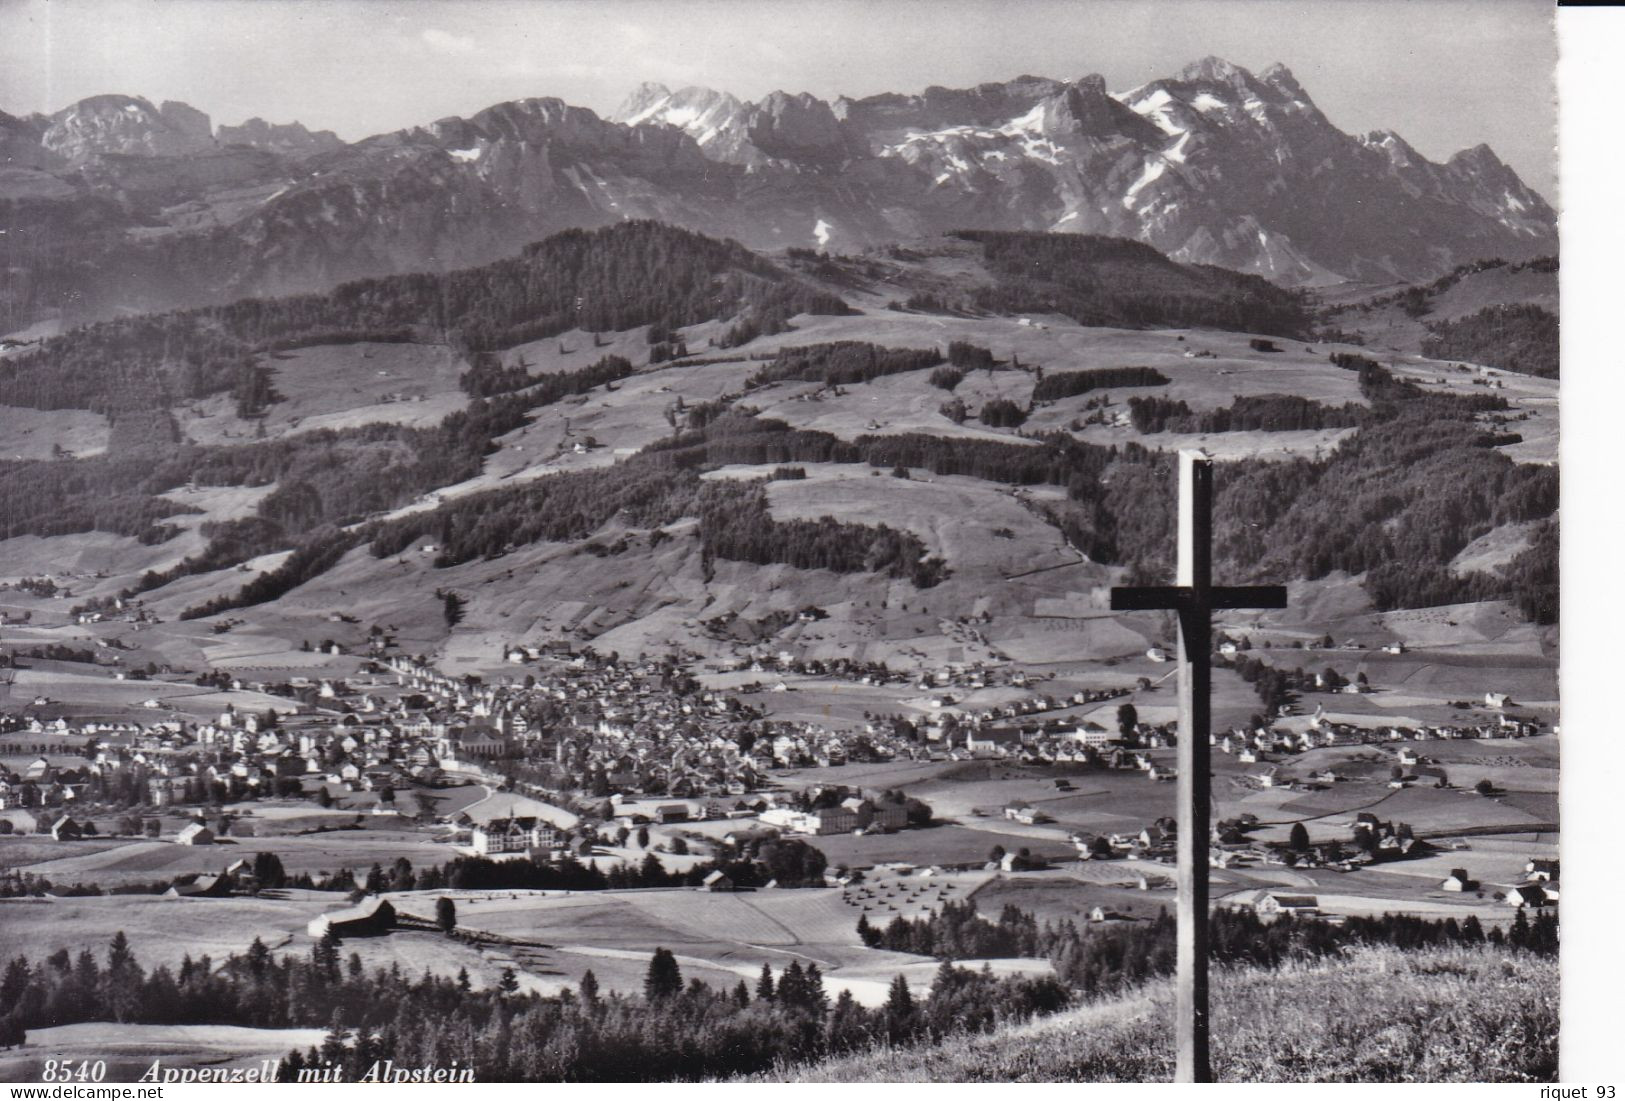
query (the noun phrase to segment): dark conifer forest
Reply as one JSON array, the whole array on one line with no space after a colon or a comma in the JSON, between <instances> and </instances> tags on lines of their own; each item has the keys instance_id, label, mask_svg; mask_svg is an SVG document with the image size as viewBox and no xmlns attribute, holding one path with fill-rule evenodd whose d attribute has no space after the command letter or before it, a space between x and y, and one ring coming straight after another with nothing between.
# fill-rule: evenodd
<instances>
[{"instance_id":1,"label":"dark conifer forest","mask_svg":"<svg viewBox=\"0 0 1625 1101\"><path fill-rule=\"evenodd\" d=\"M1082 324L1131 328L1202 327L1294 337L1310 329L1311 310L1302 293L1281 288L1264 279L1211 266L1177 264L1148 245L1123 239L1072 234L967 230L954 235L981 244L985 262L998 280L993 286L975 290L976 306L993 313L1059 313Z\"/></svg>"},{"instance_id":2,"label":"dark conifer forest","mask_svg":"<svg viewBox=\"0 0 1625 1101\"><path fill-rule=\"evenodd\" d=\"M1536 304L1490 306L1460 319L1428 323L1429 335L1422 344L1422 353L1430 358L1457 359L1544 378L1559 378L1559 337L1557 316Z\"/></svg>"}]
</instances>

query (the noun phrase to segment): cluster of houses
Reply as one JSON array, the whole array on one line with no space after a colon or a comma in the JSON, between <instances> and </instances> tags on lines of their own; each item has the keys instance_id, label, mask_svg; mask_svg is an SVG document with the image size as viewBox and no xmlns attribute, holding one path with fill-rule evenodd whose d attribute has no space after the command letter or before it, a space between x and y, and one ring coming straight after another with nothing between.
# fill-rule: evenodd
<instances>
[{"instance_id":1,"label":"cluster of houses","mask_svg":"<svg viewBox=\"0 0 1625 1101\"><path fill-rule=\"evenodd\" d=\"M529 677L527 685L471 685L441 673L419 660L399 655L387 660L404 692L426 695L456 715L443 723L441 764L446 768L487 764L497 757L551 763L555 786L671 794L681 798L739 795L767 785L767 773L774 768L839 765L854 759L889 759L898 753L897 738L878 723L863 732L832 733L810 724L764 722L727 692L699 690L681 693L674 686L671 665L651 660L630 661L545 648L518 648L520 655L555 656L543 682Z\"/></svg>"}]
</instances>

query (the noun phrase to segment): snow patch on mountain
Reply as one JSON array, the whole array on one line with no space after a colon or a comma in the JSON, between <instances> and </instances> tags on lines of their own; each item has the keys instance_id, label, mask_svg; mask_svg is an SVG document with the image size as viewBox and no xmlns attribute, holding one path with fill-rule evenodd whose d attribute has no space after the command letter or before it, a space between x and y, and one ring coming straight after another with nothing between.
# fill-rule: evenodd
<instances>
[{"instance_id":1,"label":"snow patch on mountain","mask_svg":"<svg viewBox=\"0 0 1625 1101\"><path fill-rule=\"evenodd\" d=\"M1185 133L1187 128L1178 124L1172 117L1169 109L1178 102L1166 89L1159 89L1142 101L1128 103L1132 110L1150 120L1165 133L1171 136Z\"/></svg>"},{"instance_id":2,"label":"snow patch on mountain","mask_svg":"<svg viewBox=\"0 0 1625 1101\"><path fill-rule=\"evenodd\" d=\"M1121 201L1124 208L1132 210L1139 194L1144 188L1158 179L1162 176L1167 166L1165 161L1160 159L1147 163L1140 177L1126 191Z\"/></svg>"}]
</instances>

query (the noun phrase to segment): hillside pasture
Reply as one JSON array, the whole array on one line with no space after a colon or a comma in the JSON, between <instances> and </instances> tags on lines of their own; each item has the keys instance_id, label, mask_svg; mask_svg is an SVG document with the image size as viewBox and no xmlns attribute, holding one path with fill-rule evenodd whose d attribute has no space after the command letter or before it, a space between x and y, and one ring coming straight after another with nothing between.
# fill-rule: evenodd
<instances>
[{"instance_id":1,"label":"hillside pasture","mask_svg":"<svg viewBox=\"0 0 1625 1101\"><path fill-rule=\"evenodd\" d=\"M1081 927L1088 923L1090 911L1097 906L1136 920L1151 920L1161 911L1173 912L1177 901L1171 880L1158 876L1148 879L1149 889L1081 879L1064 873L1039 872L997 877L990 880L971 896L981 915L995 920L1005 906L1011 905L1034 916L1041 923L1070 921ZM1111 864L1113 870L1134 871L1133 863ZM1124 884L1131 883L1126 873L1122 878Z\"/></svg>"},{"instance_id":2,"label":"hillside pasture","mask_svg":"<svg viewBox=\"0 0 1625 1101\"><path fill-rule=\"evenodd\" d=\"M310 834L223 840L208 846L187 846L168 841L140 841L85 855L63 855L22 869L62 883L94 882L104 886L165 880L182 874L218 872L231 862L263 851L275 853L290 874L351 869L364 875L374 862L386 867L401 856L420 866L444 863L456 854L448 846L434 842L428 834L395 829L362 829Z\"/></svg>"},{"instance_id":3,"label":"hillside pasture","mask_svg":"<svg viewBox=\"0 0 1625 1101\"><path fill-rule=\"evenodd\" d=\"M444 345L365 343L316 346L265 354L260 363L272 370L272 386L281 399L268 405L265 416L252 423L239 419L228 397L187 404L176 410L176 419L187 439L204 444L240 443L259 436L261 425L266 438L277 438L324 428L341 429L371 423L395 423L428 427L467 404L467 396L458 387L458 377L467 366L460 355Z\"/></svg>"},{"instance_id":4,"label":"hillside pasture","mask_svg":"<svg viewBox=\"0 0 1625 1101\"><path fill-rule=\"evenodd\" d=\"M983 426L975 417L982 405L995 398L1005 398L1025 407L1032 391L1032 377L1020 371L1005 371L963 382L952 394L928 385L926 370L890 375L828 391L818 384L795 381L780 382L749 391L747 401L768 416L800 429L826 432L849 441L868 434L901 434L918 432L950 438L995 440L1019 444L1026 442L1012 432ZM965 401L971 418L958 425L940 412L940 406L956 396Z\"/></svg>"},{"instance_id":5,"label":"hillside pasture","mask_svg":"<svg viewBox=\"0 0 1625 1101\"><path fill-rule=\"evenodd\" d=\"M866 464L805 464L806 479L770 481L768 488L771 515L780 521L829 517L845 523L891 526L909 531L921 538L930 553L944 555L952 568L994 571L1004 574L1079 562L1080 556L1066 547L1060 531L1038 519L1009 489L964 476L938 476L916 470L908 481ZM712 478L749 478L769 476L772 466L727 466L705 476Z\"/></svg>"},{"instance_id":6,"label":"hillside pasture","mask_svg":"<svg viewBox=\"0 0 1625 1101\"><path fill-rule=\"evenodd\" d=\"M647 365L650 347L647 337L649 326L639 326L628 330L595 334L574 328L554 337L523 343L496 353L505 367L523 366L533 377L579 370L607 356L619 356L638 366ZM704 333L714 330L715 326L689 326L680 331L686 333L703 332L698 340L690 339L690 346L703 349ZM710 349L695 354L714 355Z\"/></svg>"},{"instance_id":7,"label":"hillside pasture","mask_svg":"<svg viewBox=\"0 0 1625 1101\"><path fill-rule=\"evenodd\" d=\"M106 451L111 433L111 424L104 414L79 409L41 410L0 405L0 458L16 461L49 460L61 455L83 458L99 455Z\"/></svg>"},{"instance_id":8,"label":"hillside pasture","mask_svg":"<svg viewBox=\"0 0 1625 1101\"><path fill-rule=\"evenodd\" d=\"M308 920L332 906L332 902L241 898L168 899L156 896L121 895L93 897L0 899L0 950L8 959L22 953L37 961L62 948L74 955L86 948L101 958L116 932L125 932L137 961L146 969L165 965L173 971L188 954L195 961L206 954L217 961L232 953L243 953L256 936L273 948L302 933Z\"/></svg>"},{"instance_id":9,"label":"hillside pasture","mask_svg":"<svg viewBox=\"0 0 1625 1101\"><path fill-rule=\"evenodd\" d=\"M672 433L665 414L681 399L685 406L701 404L741 390L744 378L755 368L750 363L720 363L701 366L665 368L646 372L607 386L533 410L531 422L498 439L499 451L487 458L484 475L439 492L445 497L559 471L605 466ZM576 444L588 447L588 437L597 442L587 451L574 452ZM599 358L596 354L576 366L586 367Z\"/></svg>"},{"instance_id":10,"label":"hillside pasture","mask_svg":"<svg viewBox=\"0 0 1625 1101\"><path fill-rule=\"evenodd\" d=\"M1437 888L1453 869L1462 868L1483 885L1486 893L1525 881L1525 867L1531 859L1552 859L1558 856L1556 843L1527 841L1497 836L1464 838L1465 849L1441 849L1427 856L1372 865L1362 873L1362 880L1368 874L1395 877L1398 881L1423 880L1431 888Z\"/></svg>"},{"instance_id":11,"label":"hillside pasture","mask_svg":"<svg viewBox=\"0 0 1625 1101\"><path fill-rule=\"evenodd\" d=\"M688 889L642 890L582 893L556 892L455 892L459 928L492 933L524 943L479 945L486 957L518 960L547 989L575 985L589 968L607 990L640 991L650 954L656 946L672 949L685 976L724 986L754 979L765 962L777 972L793 961L818 964L832 993L848 988L865 1004L880 1004L893 973L921 971L927 984L935 962L864 947L855 932L860 909L843 902L840 888L710 893ZM435 892L392 897L403 911L432 918Z\"/></svg>"},{"instance_id":12,"label":"hillside pasture","mask_svg":"<svg viewBox=\"0 0 1625 1101\"><path fill-rule=\"evenodd\" d=\"M824 853L832 865L843 864L855 867L865 867L883 863L900 862L916 865L984 862L994 844L1012 851L1027 847L1036 855L1052 859L1072 859L1076 850L1063 838L1028 837L1014 832L1007 832L998 824L991 822L986 830L965 825L942 825L871 836L829 835L814 838L812 843Z\"/></svg>"},{"instance_id":13,"label":"hillside pasture","mask_svg":"<svg viewBox=\"0 0 1625 1101\"><path fill-rule=\"evenodd\" d=\"M1459 577L1475 572L1495 573L1512 561L1532 544L1533 534L1539 525L1533 521L1501 525L1474 540L1456 554L1449 565L1450 571Z\"/></svg>"},{"instance_id":14,"label":"hillside pasture","mask_svg":"<svg viewBox=\"0 0 1625 1101\"><path fill-rule=\"evenodd\" d=\"M61 842L54 840L49 834L9 835L0 836L0 870L12 870L71 856L82 857L124 846L128 840L113 838Z\"/></svg>"},{"instance_id":15,"label":"hillside pasture","mask_svg":"<svg viewBox=\"0 0 1625 1101\"><path fill-rule=\"evenodd\" d=\"M132 577L151 569L163 569L202 548L201 540L184 536L162 544L144 545L134 537L94 531L67 535L46 536L24 535L0 540L0 581L13 582L25 577L49 576L72 590L75 599L66 603L7 593L8 602L35 611L35 616L65 617L72 604L82 597L115 594L128 584Z\"/></svg>"},{"instance_id":16,"label":"hillside pasture","mask_svg":"<svg viewBox=\"0 0 1625 1101\"><path fill-rule=\"evenodd\" d=\"M86 672L30 668L16 670L13 684L0 684L0 706L30 706L37 695L59 702L52 712L84 718L125 718L148 722L178 716L194 719L215 718L228 704L244 710L264 711L273 707L284 713L292 708L289 699L250 691L220 691L195 685L161 680L116 680L111 670L85 665ZM157 700L158 708L145 707L147 700Z\"/></svg>"}]
</instances>

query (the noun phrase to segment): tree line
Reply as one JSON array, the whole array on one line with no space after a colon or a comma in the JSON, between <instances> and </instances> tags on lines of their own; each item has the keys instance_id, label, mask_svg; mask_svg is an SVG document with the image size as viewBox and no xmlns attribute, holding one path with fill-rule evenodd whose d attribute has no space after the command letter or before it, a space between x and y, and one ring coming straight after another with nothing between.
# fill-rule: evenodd
<instances>
[{"instance_id":1,"label":"tree line","mask_svg":"<svg viewBox=\"0 0 1625 1101\"><path fill-rule=\"evenodd\" d=\"M867 382L882 376L930 368L942 363L942 354L935 349L895 349L858 341L840 341L780 349L776 356L747 379L745 388L749 389L784 380L819 382L826 386L840 386Z\"/></svg>"},{"instance_id":2,"label":"tree line","mask_svg":"<svg viewBox=\"0 0 1625 1101\"><path fill-rule=\"evenodd\" d=\"M898 916L879 930L860 917L858 933L869 947L932 956L944 960L1002 958L1048 958L1067 987L1085 997L1119 993L1151 978L1173 973L1175 960L1175 921L1164 907L1147 919L1125 918L1080 927L1069 920L1040 925L1031 914L1007 904L995 919L981 916L969 898L915 919ZM1532 921L1519 909L1510 928L1485 931L1476 915L1438 920L1403 914L1348 917L1339 924L1287 916L1268 922L1249 909L1220 907L1209 914L1210 959L1216 963L1275 970L1289 960L1337 955L1350 946L1384 945L1410 950L1452 945L1486 945L1554 957L1560 945L1556 912L1540 910Z\"/></svg>"},{"instance_id":3,"label":"tree line","mask_svg":"<svg viewBox=\"0 0 1625 1101\"><path fill-rule=\"evenodd\" d=\"M1119 367L1076 371L1046 372L1034 385L1032 396L1033 402L1058 400L1094 391L1118 388L1159 386L1168 384L1171 380L1156 368L1140 366Z\"/></svg>"},{"instance_id":4,"label":"tree line","mask_svg":"<svg viewBox=\"0 0 1625 1101\"><path fill-rule=\"evenodd\" d=\"M1141 433L1212 433L1236 431L1293 431L1356 427L1364 423L1369 411L1366 406L1352 402L1333 407L1294 394L1237 395L1229 406L1196 414L1185 401L1154 397L1133 397L1128 402L1132 425Z\"/></svg>"}]
</instances>

